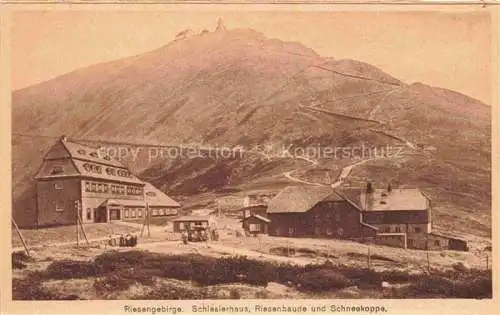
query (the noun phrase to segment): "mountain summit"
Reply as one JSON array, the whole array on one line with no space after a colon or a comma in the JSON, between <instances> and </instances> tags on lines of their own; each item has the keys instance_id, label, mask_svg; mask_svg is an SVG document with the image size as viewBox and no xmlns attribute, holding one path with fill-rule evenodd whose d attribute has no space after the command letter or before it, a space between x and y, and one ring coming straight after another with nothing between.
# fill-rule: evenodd
<instances>
[{"instance_id":1,"label":"mountain summit","mask_svg":"<svg viewBox=\"0 0 500 315\"><path fill-rule=\"evenodd\" d=\"M217 23L217 27L216 27L215 31L225 31L226 29L226 27L222 19L223 18L219 18Z\"/></svg>"}]
</instances>

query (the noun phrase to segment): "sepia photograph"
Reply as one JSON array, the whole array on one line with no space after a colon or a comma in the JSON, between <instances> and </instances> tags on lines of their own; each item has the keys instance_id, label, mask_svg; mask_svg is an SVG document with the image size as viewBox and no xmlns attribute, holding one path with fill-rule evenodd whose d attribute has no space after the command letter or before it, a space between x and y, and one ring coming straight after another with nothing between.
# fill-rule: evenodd
<instances>
[{"instance_id":1,"label":"sepia photograph","mask_svg":"<svg viewBox=\"0 0 500 315\"><path fill-rule=\"evenodd\" d=\"M250 7L218 10L195 6L188 10L179 6L167 10L50 8L9 10L7 44L9 48L11 184L10 232L12 301L73 300L264 300L449 299L492 300L492 107L495 102L494 19L491 7L472 6L461 10L427 9L322 10L285 6L276 11ZM247 304L236 306L198 305L183 312L379 312L340 305L323 309ZM173 308L161 312L180 312Z\"/></svg>"}]
</instances>

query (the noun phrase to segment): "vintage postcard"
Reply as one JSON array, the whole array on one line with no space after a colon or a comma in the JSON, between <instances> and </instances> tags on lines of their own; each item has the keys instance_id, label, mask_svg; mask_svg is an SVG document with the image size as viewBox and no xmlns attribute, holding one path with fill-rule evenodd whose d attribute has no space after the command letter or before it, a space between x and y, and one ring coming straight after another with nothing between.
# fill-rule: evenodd
<instances>
[{"instance_id":1,"label":"vintage postcard","mask_svg":"<svg viewBox=\"0 0 500 315\"><path fill-rule=\"evenodd\" d=\"M163 314L218 313L291 314L296 313L493 314L493 226L495 205L492 186L498 179L498 130L496 125L498 98L498 11L494 5L465 6L262 4L121 4L9 4L1 10L2 105L3 129L2 158L6 168L2 208L6 251L12 259L2 272L2 306L5 313L68 313Z\"/></svg>"}]
</instances>

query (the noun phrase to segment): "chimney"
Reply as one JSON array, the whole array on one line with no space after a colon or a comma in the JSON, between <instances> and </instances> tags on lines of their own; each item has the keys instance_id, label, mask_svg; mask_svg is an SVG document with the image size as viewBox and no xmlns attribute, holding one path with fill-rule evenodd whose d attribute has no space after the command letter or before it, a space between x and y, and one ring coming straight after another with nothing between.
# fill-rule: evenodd
<instances>
[{"instance_id":1,"label":"chimney","mask_svg":"<svg viewBox=\"0 0 500 315\"><path fill-rule=\"evenodd\" d=\"M373 186L371 182L367 182L366 189L366 193L368 194L372 194L373 192Z\"/></svg>"},{"instance_id":2,"label":"chimney","mask_svg":"<svg viewBox=\"0 0 500 315\"><path fill-rule=\"evenodd\" d=\"M67 142L68 139L66 135L62 135L60 138L60 141L63 142Z\"/></svg>"}]
</instances>

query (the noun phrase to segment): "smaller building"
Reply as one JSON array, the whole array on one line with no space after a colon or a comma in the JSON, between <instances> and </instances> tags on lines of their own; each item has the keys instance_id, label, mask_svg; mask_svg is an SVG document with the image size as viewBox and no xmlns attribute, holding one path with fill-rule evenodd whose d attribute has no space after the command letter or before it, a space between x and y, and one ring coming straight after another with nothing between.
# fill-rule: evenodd
<instances>
[{"instance_id":1,"label":"smaller building","mask_svg":"<svg viewBox=\"0 0 500 315\"><path fill-rule=\"evenodd\" d=\"M240 209L241 213L241 218L244 219L252 216L253 215L258 215L266 218L268 217L267 210L267 205L254 205L256 206L251 206Z\"/></svg>"},{"instance_id":2,"label":"smaller building","mask_svg":"<svg viewBox=\"0 0 500 315\"><path fill-rule=\"evenodd\" d=\"M175 233L179 233L185 231L189 231L198 229L203 228L201 229L206 229L210 228L213 224L213 219L209 216L182 216L172 220L173 224L173 229Z\"/></svg>"},{"instance_id":3,"label":"smaller building","mask_svg":"<svg viewBox=\"0 0 500 315\"><path fill-rule=\"evenodd\" d=\"M266 217L256 214L252 214L251 216L245 217L242 221L242 226L244 230L250 233L255 235L260 234L267 234L268 232L268 226L271 221L271 220Z\"/></svg>"}]
</instances>

